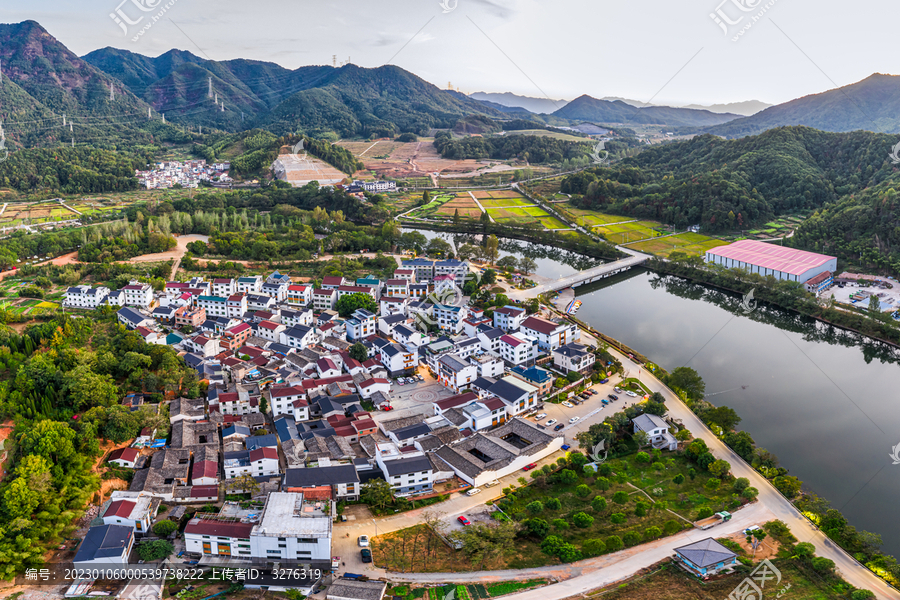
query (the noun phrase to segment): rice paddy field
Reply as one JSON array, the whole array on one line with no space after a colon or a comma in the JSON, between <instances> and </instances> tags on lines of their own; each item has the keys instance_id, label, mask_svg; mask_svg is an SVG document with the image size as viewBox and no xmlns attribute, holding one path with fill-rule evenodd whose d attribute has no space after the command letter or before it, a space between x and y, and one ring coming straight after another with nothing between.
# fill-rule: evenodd
<instances>
[{"instance_id":1,"label":"rice paddy field","mask_svg":"<svg viewBox=\"0 0 900 600\"><path fill-rule=\"evenodd\" d=\"M552 216L540 207L536 206L505 206L507 207L489 208L485 207L487 211L494 220L502 223L506 222L523 224L537 221L541 223L544 228L550 230L565 229L569 227L557 218Z\"/></svg>"},{"instance_id":2,"label":"rice paddy field","mask_svg":"<svg viewBox=\"0 0 900 600\"><path fill-rule=\"evenodd\" d=\"M633 221L637 219L625 216L608 214L577 208L567 202L563 203L555 204L555 207L564 211L570 218L587 227L594 227L614 223Z\"/></svg>"},{"instance_id":3,"label":"rice paddy field","mask_svg":"<svg viewBox=\"0 0 900 600\"><path fill-rule=\"evenodd\" d=\"M472 218L476 219L480 218L482 212L473 199L467 194L460 193L454 198L443 204L437 209L436 214L441 215L445 215L453 217L458 212L459 216L463 218Z\"/></svg>"},{"instance_id":4,"label":"rice paddy field","mask_svg":"<svg viewBox=\"0 0 900 600\"><path fill-rule=\"evenodd\" d=\"M523 198L495 199L485 199L479 198L479 202L486 208L484 209L523 206L533 206L534 203Z\"/></svg>"},{"instance_id":5,"label":"rice paddy field","mask_svg":"<svg viewBox=\"0 0 900 600\"><path fill-rule=\"evenodd\" d=\"M601 235L609 241L616 244L635 242L642 240L655 238L666 234L656 229L663 227L660 223L649 221L633 221L635 222L622 223L596 227L595 226L594 231Z\"/></svg>"},{"instance_id":6,"label":"rice paddy field","mask_svg":"<svg viewBox=\"0 0 900 600\"><path fill-rule=\"evenodd\" d=\"M114 198L91 198L65 199L65 206L54 200L26 203L10 202L0 213L0 227L8 227L26 223L35 224L80 219L86 216L100 216L112 213L118 213L134 202L132 198L120 197Z\"/></svg>"}]
</instances>

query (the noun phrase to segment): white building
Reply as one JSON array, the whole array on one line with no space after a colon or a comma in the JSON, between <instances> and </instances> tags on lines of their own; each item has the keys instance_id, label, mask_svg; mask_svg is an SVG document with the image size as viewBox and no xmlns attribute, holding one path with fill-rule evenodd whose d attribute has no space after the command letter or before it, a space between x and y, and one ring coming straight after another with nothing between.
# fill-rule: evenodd
<instances>
[{"instance_id":1,"label":"white building","mask_svg":"<svg viewBox=\"0 0 900 600\"><path fill-rule=\"evenodd\" d=\"M279 461L277 448L267 447L262 447L249 451L249 458L251 465L251 472L254 477L262 476L275 475L279 474Z\"/></svg>"},{"instance_id":2,"label":"white building","mask_svg":"<svg viewBox=\"0 0 900 600\"><path fill-rule=\"evenodd\" d=\"M132 282L121 289L125 295L125 305L130 306L136 306L145 308L150 306L153 301L153 294L152 287L148 284L136 282Z\"/></svg>"},{"instance_id":3,"label":"white building","mask_svg":"<svg viewBox=\"0 0 900 600\"><path fill-rule=\"evenodd\" d=\"M552 354L554 366L559 370L565 373L572 371L585 375L589 374L593 367L595 360L593 355L585 345L572 343L553 350Z\"/></svg>"},{"instance_id":4,"label":"white building","mask_svg":"<svg viewBox=\"0 0 900 600\"><path fill-rule=\"evenodd\" d=\"M537 356L539 348L537 339L533 337L524 335L521 333L514 333L501 336L497 345L497 351L501 358L507 363L512 366L527 365L531 365Z\"/></svg>"},{"instance_id":5,"label":"white building","mask_svg":"<svg viewBox=\"0 0 900 600\"><path fill-rule=\"evenodd\" d=\"M254 335L273 342L280 343L281 341L281 333L287 330L286 326L282 324L269 321L263 321L255 325L254 331Z\"/></svg>"},{"instance_id":6,"label":"white building","mask_svg":"<svg viewBox=\"0 0 900 600\"><path fill-rule=\"evenodd\" d=\"M377 316L365 309L358 309L353 312L352 317L346 320L346 337L348 341L356 341L377 334Z\"/></svg>"},{"instance_id":7,"label":"white building","mask_svg":"<svg viewBox=\"0 0 900 600\"><path fill-rule=\"evenodd\" d=\"M287 291L287 303L296 306L306 306L310 304L312 300L312 286L308 285L295 284L293 285L289 285Z\"/></svg>"},{"instance_id":8,"label":"white building","mask_svg":"<svg viewBox=\"0 0 900 600\"><path fill-rule=\"evenodd\" d=\"M110 292L109 288L103 286L95 287L84 285L70 287L67 289L65 299L65 306L74 308L95 309L99 306L104 303Z\"/></svg>"},{"instance_id":9,"label":"white building","mask_svg":"<svg viewBox=\"0 0 900 600\"><path fill-rule=\"evenodd\" d=\"M435 305L433 309L433 318L440 329L457 334L461 332L463 328L463 321L467 318L468 312L466 307L462 306Z\"/></svg>"},{"instance_id":10,"label":"white building","mask_svg":"<svg viewBox=\"0 0 900 600\"><path fill-rule=\"evenodd\" d=\"M650 414L643 414L636 417L632 420L634 427L634 432L642 431L648 434L650 442L654 448L666 449L672 451L677 450L677 439L668 431L669 427L665 420L658 416Z\"/></svg>"},{"instance_id":11,"label":"white building","mask_svg":"<svg viewBox=\"0 0 900 600\"><path fill-rule=\"evenodd\" d=\"M494 326L508 332L514 331L518 330L527 315L527 311L521 308L508 305L494 310L493 321Z\"/></svg>"},{"instance_id":12,"label":"white building","mask_svg":"<svg viewBox=\"0 0 900 600\"><path fill-rule=\"evenodd\" d=\"M312 297L313 307L315 311L319 312L327 310L332 310L335 308L337 300L337 293L336 289L317 289L313 291Z\"/></svg>"},{"instance_id":13,"label":"white building","mask_svg":"<svg viewBox=\"0 0 900 600\"><path fill-rule=\"evenodd\" d=\"M294 326L280 333L281 338L279 343L293 348L304 349L318 342L318 337L315 328L307 326Z\"/></svg>"},{"instance_id":14,"label":"white building","mask_svg":"<svg viewBox=\"0 0 900 600\"><path fill-rule=\"evenodd\" d=\"M226 297L235 293L236 288L234 280L229 278L217 278L212 281L211 291L211 295Z\"/></svg>"},{"instance_id":15,"label":"white building","mask_svg":"<svg viewBox=\"0 0 900 600\"><path fill-rule=\"evenodd\" d=\"M289 415L294 416L294 410L293 403L298 400L305 400L306 394L302 388L290 386L270 389L270 402L273 418L283 415Z\"/></svg>"},{"instance_id":16,"label":"white building","mask_svg":"<svg viewBox=\"0 0 900 600\"><path fill-rule=\"evenodd\" d=\"M249 276L238 278L236 282L236 293L257 294L261 291L263 280L261 276Z\"/></svg>"},{"instance_id":17,"label":"white building","mask_svg":"<svg viewBox=\"0 0 900 600\"><path fill-rule=\"evenodd\" d=\"M410 453L405 453L401 456L379 452L376 456L376 461L384 474L385 478L390 485L395 496L405 496L431 491L433 484L433 468L429 459L422 452Z\"/></svg>"},{"instance_id":18,"label":"white building","mask_svg":"<svg viewBox=\"0 0 900 600\"><path fill-rule=\"evenodd\" d=\"M541 351L548 352L570 343L577 342L580 338L580 330L576 325L565 322L558 323L534 316L530 316L523 321L519 330L522 334L536 338Z\"/></svg>"},{"instance_id":19,"label":"white building","mask_svg":"<svg viewBox=\"0 0 900 600\"><path fill-rule=\"evenodd\" d=\"M107 525L122 525L130 527L137 533L144 534L149 533L151 523L159 506L160 502L149 495L129 493L127 497L114 498L108 506L102 516L103 523Z\"/></svg>"},{"instance_id":20,"label":"white building","mask_svg":"<svg viewBox=\"0 0 900 600\"><path fill-rule=\"evenodd\" d=\"M332 526L333 516L330 510L326 512L325 507L316 502L305 502L303 493L273 492L268 495L262 517L258 525L251 531L251 556L270 562L279 562L289 564L330 563L332 552Z\"/></svg>"}]
</instances>

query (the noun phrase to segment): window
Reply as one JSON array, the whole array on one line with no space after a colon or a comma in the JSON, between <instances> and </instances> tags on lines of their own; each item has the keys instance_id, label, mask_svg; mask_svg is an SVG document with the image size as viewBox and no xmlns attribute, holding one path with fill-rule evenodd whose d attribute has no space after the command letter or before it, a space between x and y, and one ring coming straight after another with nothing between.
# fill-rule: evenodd
<instances>
[{"instance_id":1,"label":"window","mask_svg":"<svg viewBox=\"0 0 900 600\"><path fill-rule=\"evenodd\" d=\"M281 551L279 550L266 550L267 554L275 554L280 555Z\"/></svg>"}]
</instances>

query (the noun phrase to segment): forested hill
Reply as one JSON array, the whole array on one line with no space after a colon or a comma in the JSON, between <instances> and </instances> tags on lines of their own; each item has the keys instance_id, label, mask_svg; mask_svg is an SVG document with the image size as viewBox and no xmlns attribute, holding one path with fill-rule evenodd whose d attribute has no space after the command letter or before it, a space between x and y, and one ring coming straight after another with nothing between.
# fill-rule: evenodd
<instances>
[{"instance_id":1,"label":"forested hill","mask_svg":"<svg viewBox=\"0 0 900 600\"><path fill-rule=\"evenodd\" d=\"M864 190L858 194L847 196L822 208L805 221L790 241L791 245L837 256L870 272L874 271L896 275L900 272L900 183L896 176L875 186Z\"/></svg>"},{"instance_id":2,"label":"forested hill","mask_svg":"<svg viewBox=\"0 0 900 600\"><path fill-rule=\"evenodd\" d=\"M839 88L807 96L768 108L751 116L708 128L707 132L727 137L737 137L757 134L772 128L789 125L804 125L825 131L840 132L864 130L888 133L900 133L900 76L875 73L861 81Z\"/></svg>"},{"instance_id":3,"label":"forested hill","mask_svg":"<svg viewBox=\"0 0 900 600\"><path fill-rule=\"evenodd\" d=\"M652 218L682 227L699 223L705 231L714 232L746 228L769 221L775 215L800 209L814 209L898 177L888 155L896 140L891 136L860 131L848 133L828 133L804 127L786 127L768 131L761 135L728 141L708 134L687 141L655 146L610 168L596 168L570 176L563 183L562 192L584 195L575 201L587 207L598 207L643 218Z\"/></svg>"}]
</instances>

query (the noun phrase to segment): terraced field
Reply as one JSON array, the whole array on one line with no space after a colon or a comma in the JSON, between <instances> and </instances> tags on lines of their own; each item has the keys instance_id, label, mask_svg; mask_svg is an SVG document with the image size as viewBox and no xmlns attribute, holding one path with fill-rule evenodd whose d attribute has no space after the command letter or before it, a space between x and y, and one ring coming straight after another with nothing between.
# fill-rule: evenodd
<instances>
[{"instance_id":1,"label":"terraced field","mask_svg":"<svg viewBox=\"0 0 900 600\"><path fill-rule=\"evenodd\" d=\"M499 199L483 199L476 195L479 199L479 201L486 209L491 208L496 208L520 206L529 206L535 203L520 197L519 198Z\"/></svg>"}]
</instances>

